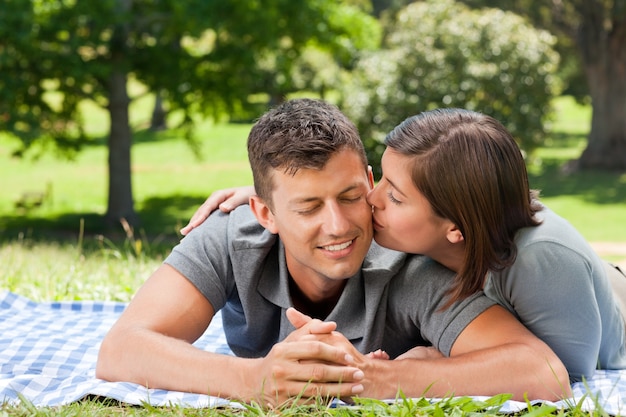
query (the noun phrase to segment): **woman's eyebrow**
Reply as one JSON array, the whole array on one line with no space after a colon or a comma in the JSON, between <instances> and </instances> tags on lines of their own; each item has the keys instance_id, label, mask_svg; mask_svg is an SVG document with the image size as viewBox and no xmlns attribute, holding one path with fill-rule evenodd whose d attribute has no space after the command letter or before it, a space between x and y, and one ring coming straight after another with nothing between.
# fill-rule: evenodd
<instances>
[{"instance_id":1,"label":"woman's eyebrow","mask_svg":"<svg viewBox=\"0 0 626 417\"><path fill-rule=\"evenodd\" d=\"M407 197L405 193L392 181L388 178L385 178L388 183L399 193L400 193L402 196Z\"/></svg>"}]
</instances>

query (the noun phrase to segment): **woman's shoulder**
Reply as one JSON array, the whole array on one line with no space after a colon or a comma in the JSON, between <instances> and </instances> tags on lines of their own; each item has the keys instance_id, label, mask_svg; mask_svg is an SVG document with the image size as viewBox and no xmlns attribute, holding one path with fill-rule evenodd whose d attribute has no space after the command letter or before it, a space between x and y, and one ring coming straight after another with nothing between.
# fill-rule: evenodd
<instances>
[{"instance_id":1,"label":"woman's shoulder","mask_svg":"<svg viewBox=\"0 0 626 417\"><path fill-rule=\"evenodd\" d=\"M526 276L526 280L540 280L546 275L557 274L575 276L585 280L591 276L602 274L603 267L600 258L585 239L567 220L566 220L546 207L538 213L537 218L542 222L537 226L520 229L516 235L515 240L517 254L514 264L506 268L498 275L515 279L519 276Z\"/></svg>"},{"instance_id":2,"label":"woman's shoulder","mask_svg":"<svg viewBox=\"0 0 626 417\"><path fill-rule=\"evenodd\" d=\"M515 239L515 243L519 251L531 246L538 247L545 247L558 246L584 252L593 251L585 239L571 223L544 205L543 209L537 212L535 216L541 223L536 226L522 228L516 234Z\"/></svg>"}]
</instances>

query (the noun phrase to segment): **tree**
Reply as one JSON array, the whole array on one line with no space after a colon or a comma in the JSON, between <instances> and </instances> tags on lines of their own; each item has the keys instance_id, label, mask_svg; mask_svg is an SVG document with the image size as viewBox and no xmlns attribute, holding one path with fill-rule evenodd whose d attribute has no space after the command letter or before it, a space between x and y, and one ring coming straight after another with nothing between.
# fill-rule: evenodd
<instances>
[{"instance_id":1,"label":"tree","mask_svg":"<svg viewBox=\"0 0 626 417\"><path fill-rule=\"evenodd\" d=\"M284 100L289 94L304 90L312 91L323 95L328 90L338 87L340 68L350 69L359 51L368 50L375 50L380 47L381 31L379 22L356 6L335 2L326 7L325 20L321 26L327 28L315 36L301 42L302 47L294 48L294 38L281 38L272 50L254 54L255 67L241 68L239 76L252 80L252 93L261 93L269 95L271 103L277 104ZM301 21L301 25L306 25L307 21Z\"/></svg>"},{"instance_id":2,"label":"tree","mask_svg":"<svg viewBox=\"0 0 626 417\"><path fill-rule=\"evenodd\" d=\"M552 48L555 39L547 32L535 29L517 15L496 9L474 10L451 0L430 0L411 4L400 11L389 27L382 50L364 55L349 80L344 83L344 109L357 123L367 146L370 161L376 164L382 151L381 141L388 132L405 118L423 111L439 107L462 107L486 113L502 121L529 154L540 144L544 135L543 125L550 112L550 102L555 93L554 73L558 63L558 56Z\"/></svg>"},{"instance_id":3,"label":"tree","mask_svg":"<svg viewBox=\"0 0 626 417\"><path fill-rule=\"evenodd\" d=\"M621 0L608 1L602 0L579 0L563 4L558 4L561 25L569 29L579 48L593 107L591 126L587 146L578 161L580 168L626 171L626 3ZM571 15L565 8L571 5L576 19L564 19L565 14Z\"/></svg>"},{"instance_id":4,"label":"tree","mask_svg":"<svg viewBox=\"0 0 626 417\"><path fill-rule=\"evenodd\" d=\"M523 0L514 2L498 0L466 0L464 2L476 5L487 5L515 11L529 17L535 25L546 28L559 36L560 49L568 49L570 44L574 46L578 53L566 59L575 58L584 75L592 106L592 120L587 146L574 166L584 169L595 169L613 171L626 171L626 80L626 3L622 0Z\"/></svg>"},{"instance_id":5,"label":"tree","mask_svg":"<svg viewBox=\"0 0 626 417\"><path fill-rule=\"evenodd\" d=\"M332 46L335 39L347 39L357 28L342 26L340 17L347 9L331 0L265 0L214 1L196 0L101 0L94 2L67 0L0 0L0 130L8 132L21 139L22 147L14 152L20 156L36 148L43 152L52 147L71 155L88 141L79 107L82 101L91 100L107 110L110 116L109 151L109 183L106 219L110 225L124 219L134 226L139 222L134 206L131 182L131 150L133 133L129 121L129 104L134 97L130 97L127 89L129 78L142 84L151 92L158 93L170 112L178 112L191 142L190 128L196 115L216 117L245 105L246 98L256 87L259 58L278 49L295 58L311 42Z\"/></svg>"}]
</instances>

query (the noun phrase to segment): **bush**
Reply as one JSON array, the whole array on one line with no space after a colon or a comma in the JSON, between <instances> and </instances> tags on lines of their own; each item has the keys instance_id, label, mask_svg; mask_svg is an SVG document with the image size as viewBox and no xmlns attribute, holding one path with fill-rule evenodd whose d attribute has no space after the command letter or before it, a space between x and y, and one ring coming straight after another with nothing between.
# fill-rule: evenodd
<instances>
[{"instance_id":1,"label":"bush","mask_svg":"<svg viewBox=\"0 0 626 417\"><path fill-rule=\"evenodd\" d=\"M377 168L383 147L381 142L389 131L407 117L426 110L441 107L461 107L489 114L504 123L527 152L532 152L544 139L544 123L550 113L550 102L558 91L555 75L558 63L558 54L552 49L556 39L547 32L535 29L520 16L496 9L473 10L451 0L429 0L413 3L401 10L389 26L383 49L362 56L350 78L343 83L341 107L358 125L367 148L371 163Z\"/></svg>"}]
</instances>

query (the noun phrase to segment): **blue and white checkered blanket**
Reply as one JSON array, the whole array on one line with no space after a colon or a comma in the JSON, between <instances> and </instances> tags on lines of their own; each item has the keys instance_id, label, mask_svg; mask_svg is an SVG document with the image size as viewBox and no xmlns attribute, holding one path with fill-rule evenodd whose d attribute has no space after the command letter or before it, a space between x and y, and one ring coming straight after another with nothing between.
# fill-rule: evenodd
<instances>
[{"instance_id":1,"label":"blue and white checkered blanket","mask_svg":"<svg viewBox=\"0 0 626 417\"><path fill-rule=\"evenodd\" d=\"M83 301L79 302L52 302L38 303L4 290L0 295L0 402L16 403L21 401L21 396L36 406L56 406L70 403L92 395L106 397L134 405L150 404L155 406L178 405L197 408L229 405L235 407L242 406L226 399L205 395L146 388L134 383L111 383L95 378L95 365L101 340L126 306L124 303ZM598 404L605 412L615 415L626 409L626 371L603 371L597 371L591 380L573 385L574 399L552 403L565 408L583 401L583 408L592 409ZM218 316L205 333L195 344L198 348L231 355L222 330L221 320ZM502 408L501 412L514 412L524 409L528 406L523 402L507 401Z\"/></svg>"}]
</instances>

